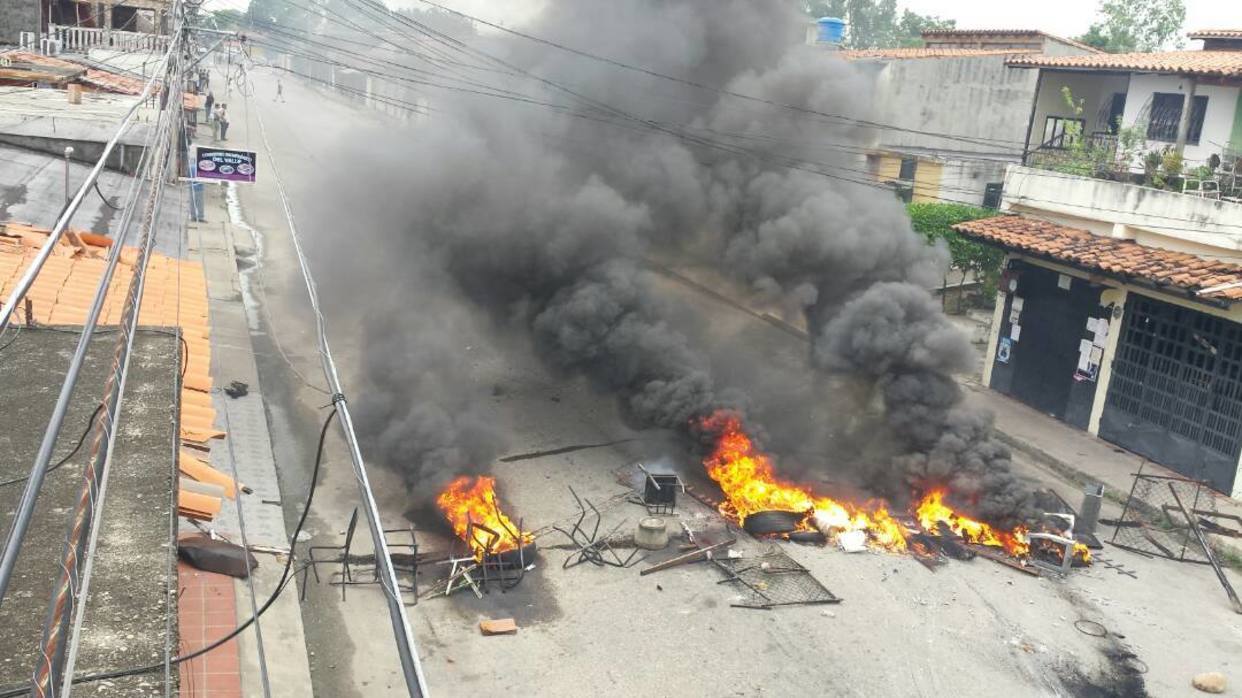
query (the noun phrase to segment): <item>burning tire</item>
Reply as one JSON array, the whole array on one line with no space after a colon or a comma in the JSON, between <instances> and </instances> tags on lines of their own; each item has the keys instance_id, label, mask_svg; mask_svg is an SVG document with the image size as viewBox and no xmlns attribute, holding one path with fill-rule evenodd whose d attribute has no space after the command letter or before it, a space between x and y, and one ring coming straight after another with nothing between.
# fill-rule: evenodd
<instances>
[{"instance_id":1,"label":"burning tire","mask_svg":"<svg viewBox=\"0 0 1242 698\"><path fill-rule=\"evenodd\" d=\"M780 511L760 511L746 517L743 522L743 528L747 533L757 536L786 534L794 532L806 515L800 512Z\"/></svg>"}]
</instances>

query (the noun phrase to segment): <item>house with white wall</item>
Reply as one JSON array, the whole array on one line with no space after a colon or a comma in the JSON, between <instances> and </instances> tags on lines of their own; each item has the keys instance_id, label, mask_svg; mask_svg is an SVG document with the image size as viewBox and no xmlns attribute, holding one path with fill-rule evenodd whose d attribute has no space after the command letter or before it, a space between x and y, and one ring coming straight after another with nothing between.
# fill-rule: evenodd
<instances>
[{"instance_id":1,"label":"house with white wall","mask_svg":"<svg viewBox=\"0 0 1242 698\"><path fill-rule=\"evenodd\" d=\"M1205 43L1205 50L1064 57L1025 54L1007 59L1015 69L1038 73L1038 86L1030 106L1027 163L1007 166L1001 216L955 225L959 233L1007 251L984 372L985 384L1030 406L1235 497L1242 497L1242 202L1231 196L1230 173L1239 167L1239 89L1242 85L1242 30L1191 34ZM1211 175L1138 172L1115 141L1125 128L1140 151L1181 154L1193 168L1213 166ZM1073 155L1066 159L1040 157L1058 148ZM1080 108L1071 108L1061 93L1068 86ZM1065 129L1066 118L1082 127Z\"/></svg>"},{"instance_id":2,"label":"house with white wall","mask_svg":"<svg viewBox=\"0 0 1242 698\"><path fill-rule=\"evenodd\" d=\"M840 56L874 79L872 120L885 127L872 129L867 164L871 178L893 185L904 199L915 201L956 201L973 205L998 206L1006 164L1021 161L1030 103L1038 83L1036 74L1009 69L1006 60L1023 55L1091 55L1099 52L1090 46L1035 30L937 30L923 32L924 47L912 48L842 50Z\"/></svg>"}]
</instances>

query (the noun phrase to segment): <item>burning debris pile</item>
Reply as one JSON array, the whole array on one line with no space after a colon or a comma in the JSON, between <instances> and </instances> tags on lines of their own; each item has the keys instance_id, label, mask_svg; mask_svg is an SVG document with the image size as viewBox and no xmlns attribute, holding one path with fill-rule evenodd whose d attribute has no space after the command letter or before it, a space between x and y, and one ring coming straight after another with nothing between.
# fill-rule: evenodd
<instances>
[{"instance_id":1,"label":"burning debris pile","mask_svg":"<svg viewBox=\"0 0 1242 698\"><path fill-rule=\"evenodd\" d=\"M525 547L533 554L534 539L530 534L521 530L500 508L495 494L495 478L488 476L462 476L455 479L437 496L436 503L458 538L467 543L476 560L484 562L491 558L499 558Z\"/></svg>"},{"instance_id":2,"label":"burning debris pile","mask_svg":"<svg viewBox=\"0 0 1242 698\"><path fill-rule=\"evenodd\" d=\"M1030 559L1032 552L1030 529L1025 525L1017 525L1010 529L1000 529L956 511L945 503L946 491L938 488L923 492L904 521L890 514L888 503L881 500L869 500L859 504L816 495L810 488L782 480L776 475L770 457L757 448L745 431L740 416L735 413L720 411L702 421L703 430L717 435L715 447L703 461L708 475L719 484L725 499L718 509L725 517L745 527L748 518L773 512L788 512L798 515L793 531L819 531L829 538L848 536L862 537L868 547L891 552L905 552L908 535L922 531L940 535L951 534L967 544L996 548L1019 560ZM1082 563L1090 563L1090 553L1084 544L1074 543L1073 555Z\"/></svg>"}]
</instances>

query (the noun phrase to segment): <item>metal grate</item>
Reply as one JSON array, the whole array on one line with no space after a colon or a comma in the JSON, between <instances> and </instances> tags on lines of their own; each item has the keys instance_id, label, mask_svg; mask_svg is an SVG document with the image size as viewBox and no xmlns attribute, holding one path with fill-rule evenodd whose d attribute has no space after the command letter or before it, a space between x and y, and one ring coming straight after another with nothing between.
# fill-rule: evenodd
<instances>
[{"instance_id":1,"label":"metal grate","mask_svg":"<svg viewBox=\"0 0 1242 698\"><path fill-rule=\"evenodd\" d=\"M779 606L813 604L838 604L843 600L833 594L804 567L785 554L779 547L774 545L759 557L713 559L717 566L727 577L718 583L737 585L743 594L743 600L731 605L739 607L768 609Z\"/></svg>"},{"instance_id":2,"label":"metal grate","mask_svg":"<svg viewBox=\"0 0 1242 698\"><path fill-rule=\"evenodd\" d=\"M1121 518L1110 542L1117 546L1155 556L1186 562L1209 563L1202 547L1196 540L1182 507L1200 522L1207 521L1209 526L1217 515L1215 498L1205 491L1206 485L1192 480L1164 476L1137 474Z\"/></svg>"},{"instance_id":3,"label":"metal grate","mask_svg":"<svg viewBox=\"0 0 1242 698\"><path fill-rule=\"evenodd\" d=\"M1242 447L1242 339L1237 324L1200 312L1135 295L1127 309L1127 317L1113 366L1113 377L1108 400L1123 411L1226 456L1236 455Z\"/></svg>"}]
</instances>

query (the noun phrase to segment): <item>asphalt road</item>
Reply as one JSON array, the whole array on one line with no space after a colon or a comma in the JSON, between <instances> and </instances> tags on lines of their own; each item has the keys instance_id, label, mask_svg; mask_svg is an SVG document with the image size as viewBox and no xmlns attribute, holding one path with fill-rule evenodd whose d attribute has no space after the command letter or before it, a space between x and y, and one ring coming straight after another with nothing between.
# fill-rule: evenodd
<instances>
[{"instance_id":1,"label":"asphalt road","mask_svg":"<svg viewBox=\"0 0 1242 698\"><path fill-rule=\"evenodd\" d=\"M1242 628L1208 569L1142 558L1113 548L1104 554L1137 574L1133 579L1100 565L1061 581L1034 579L984 560L949 564L933 574L909 557L791 546L786 549L845 603L764 611L730 608L737 592L716 583L721 576L702 564L642 577L634 570L560 567L568 551L545 546L536 568L514 593L425 599L409 609L429 683L436 696L471 695L494 692L545 696L624 695L1052 696L1194 695L1189 678L1202 670L1236 675L1242 652ZM534 527L561 520L575 511L566 486L598 502L624 491L614 475L637 461L663 457L695 474L697 469L671 435L628 430L609 397L549 374L516 339L461 347L479 384L504 386L486 409L509 436L510 454L629 438L623 445L493 465L508 505ZM259 185L242 191L242 213L263 239L252 282L255 345L288 519L295 514L305 488L314 438L325 404L308 307L297 276L284 218L261 155ZM376 138L399 138L404 128L337 96L285 79L286 104L273 102L274 79L260 72L250 103L232 96L233 141L262 151L255 116L261 111L316 265L322 268L367 234L367 211L357 211L354 227L316 214L328 202L350 205L313 185L312 168L334 167L326 147L341 135L371 129ZM375 587L353 586L342 602L339 587L312 584L302 611L317 696L402 695L401 681L382 600ZM709 327L716 367L754 389L822 391L825 412L861 402L844 387L819 384L804 371L806 344L784 329L674 280L653 276L653 282L675 305ZM337 543L358 495L341 442L333 439L310 521L316 544ZM358 357L357 322L369 312L368 297L334 298L326 321L348 388ZM401 525L409 500L397 475L376 468L371 477L389 528ZM481 618L514 616L520 628L516 636L482 637L476 625ZM1018 464L1033 486L1055 486L1073 501L1073 488L1027 462ZM623 503L605 512L606 526L637 519L639 508ZM716 515L690 503L681 514L694 528L712 525ZM1079 618L1101 622L1112 634L1097 639L1074 628ZM419 534L424 550L443 549L451 542L435 530ZM429 567L419 579L424 588L445 570ZM741 547L753 555L763 546L747 539ZM384 183L399 196L399 180Z\"/></svg>"}]
</instances>

